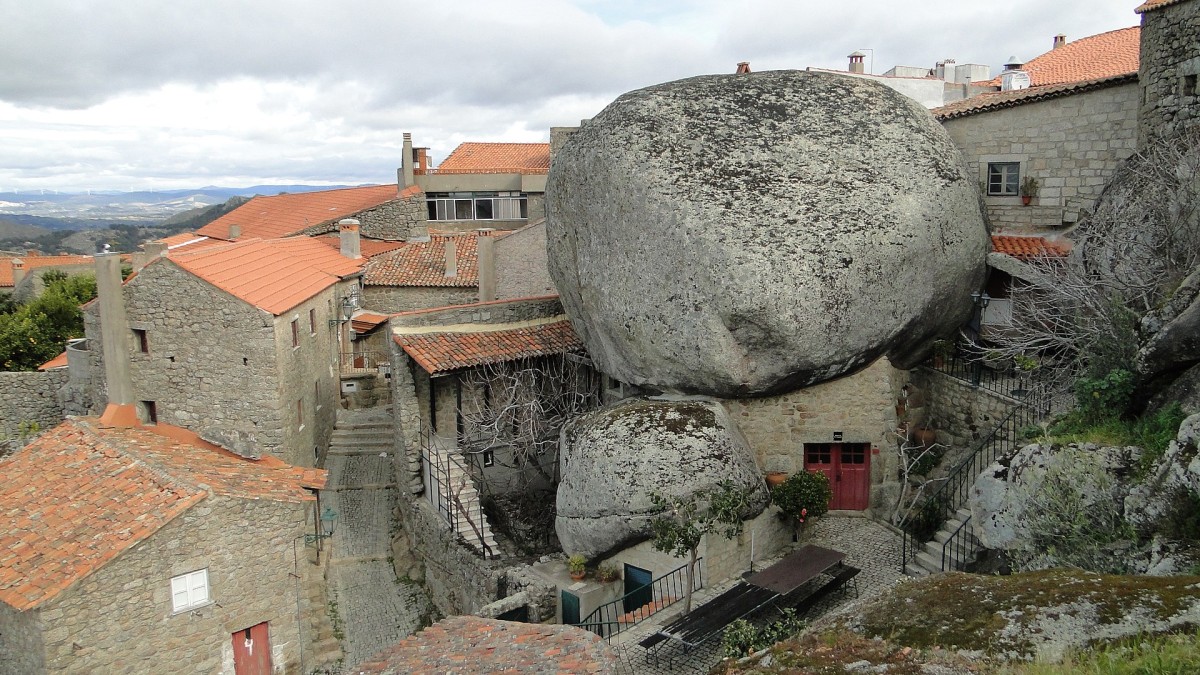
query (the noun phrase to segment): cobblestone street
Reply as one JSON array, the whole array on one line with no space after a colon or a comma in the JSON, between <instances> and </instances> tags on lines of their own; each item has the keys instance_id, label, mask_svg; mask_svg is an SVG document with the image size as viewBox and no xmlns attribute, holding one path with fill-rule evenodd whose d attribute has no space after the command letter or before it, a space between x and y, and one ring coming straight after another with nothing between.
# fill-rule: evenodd
<instances>
[{"instance_id":1,"label":"cobblestone street","mask_svg":"<svg viewBox=\"0 0 1200 675\"><path fill-rule=\"evenodd\" d=\"M846 553L845 562L862 570L857 578L859 598L852 592L836 592L819 603L804 616L810 621L844 609L852 603L873 597L902 580L904 576L899 570L900 538L892 530L867 518L831 514L819 519L802 543L814 544ZM719 636L686 653L666 648L660 650L658 659L651 658L637 643L675 618L679 610L671 608L616 637L612 642L621 656L622 673L637 674L670 675L689 673L705 673L722 658ZM697 591L692 606L698 606L734 585L737 580L730 580L718 586ZM761 626L777 618L779 613L772 611L755 618L754 623ZM772 564L775 560L763 561L762 567Z\"/></svg>"}]
</instances>

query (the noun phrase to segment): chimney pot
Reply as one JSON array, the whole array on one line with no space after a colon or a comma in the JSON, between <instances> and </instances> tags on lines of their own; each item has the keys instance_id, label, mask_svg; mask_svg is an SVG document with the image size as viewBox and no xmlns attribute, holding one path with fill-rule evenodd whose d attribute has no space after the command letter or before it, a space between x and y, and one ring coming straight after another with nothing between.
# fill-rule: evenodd
<instances>
[{"instance_id":1,"label":"chimney pot","mask_svg":"<svg viewBox=\"0 0 1200 675\"><path fill-rule=\"evenodd\" d=\"M865 74L865 54L859 51L855 51L849 55L849 72L860 74Z\"/></svg>"},{"instance_id":2,"label":"chimney pot","mask_svg":"<svg viewBox=\"0 0 1200 675\"><path fill-rule=\"evenodd\" d=\"M1053 49L1058 49L1066 44L1066 35L1061 33L1053 37Z\"/></svg>"},{"instance_id":3,"label":"chimney pot","mask_svg":"<svg viewBox=\"0 0 1200 675\"><path fill-rule=\"evenodd\" d=\"M228 237L231 241L240 238L241 234L241 229L240 225L234 224L230 224L228 231Z\"/></svg>"},{"instance_id":4,"label":"chimney pot","mask_svg":"<svg viewBox=\"0 0 1200 675\"><path fill-rule=\"evenodd\" d=\"M25 266L23 260L15 258L10 261L11 262L13 281L14 287L22 282L25 276Z\"/></svg>"},{"instance_id":5,"label":"chimney pot","mask_svg":"<svg viewBox=\"0 0 1200 675\"><path fill-rule=\"evenodd\" d=\"M734 74L747 74L751 73L750 65L748 61L737 62L737 67Z\"/></svg>"},{"instance_id":6,"label":"chimney pot","mask_svg":"<svg viewBox=\"0 0 1200 675\"><path fill-rule=\"evenodd\" d=\"M457 277L457 266L456 243L453 236L447 236L444 243L445 265L445 277Z\"/></svg>"},{"instance_id":7,"label":"chimney pot","mask_svg":"<svg viewBox=\"0 0 1200 675\"><path fill-rule=\"evenodd\" d=\"M348 218L339 220L340 253L345 257L352 259L361 259L360 221L356 219Z\"/></svg>"},{"instance_id":8,"label":"chimney pot","mask_svg":"<svg viewBox=\"0 0 1200 675\"><path fill-rule=\"evenodd\" d=\"M403 184L399 188L402 190L413 185L415 181L414 163L416 160L414 153L411 133L405 132L403 136L402 163Z\"/></svg>"}]
</instances>

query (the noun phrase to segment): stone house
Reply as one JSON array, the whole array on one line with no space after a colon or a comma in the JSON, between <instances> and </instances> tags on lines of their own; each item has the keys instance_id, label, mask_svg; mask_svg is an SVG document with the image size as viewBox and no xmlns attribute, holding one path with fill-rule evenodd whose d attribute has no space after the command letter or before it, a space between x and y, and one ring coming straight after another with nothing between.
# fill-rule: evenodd
<instances>
[{"instance_id":1,"label":"stone house","mask_svg":"<svg viewBox=\"0 0 1200 675\"><path fill-rule=\"evenodd\" d=\"M932 110L966 158L970 171L977 176L993 233L1030 234L1050 232L1073 225L1092 206L1120 163L1136 150L1139 91L1137 79L1137 48L1140 29L1133 27L1065 43L1021 66L1021 72L1028 73L1033 86L987 93ZM1021 185L1028 178L1037 179L1041 191L1024 205Z\"/></svg>"},{"instance_id":2,"label":"stone house","mask_svg":"<svg viewBox=\"0 0 1200 675\"><path fill-rule=\"evenodd\" d=\"M361 259L349 258L312 237L269 240L249 239L187 252L186 248L155 259L128 280L112 303L114 328L106 329L100 319L106 302L104 294L85 309L85 326L93 362L93 380L107 395L95 397L98 403L133 403L144 423L163 422L189 428L211 441L251 458L268 453L296 465L311 466L329 442L338 403L340 353L350 351L347 310L353 310L360 292ZM105 379L108 359L127 359L131 384L127 401L114 400L112 382ZM121 343L123 354L109 354L105 340Z\"/></svg>"},{"instance_id":3,"label":"stone house","mask_svg":"<svg viewBox=\"0 0 1200 675\"><path fill-rule=\"evenodd\" d=\"M29 251L24 257L4 256L0 258L0 294L11 294L16 301L24 301L40 294L44 287L42 277L47 271L55 270L71 274L86 273L92 271L92 256L78 255L41 255L35 251Z\"/></svg>"},{"instance_id":4,"label":"stone house","mask_svg":"<svg viewBox=\"0 0 1200 675\"><path fill-rule=\"evenodd\" d=\"M306 520L318 502L313 491L325 486L325 471L295 468L273 458L247 460L201 440L194 433L167 425L114 428L93 417L70 418L0 464L0 497L0 672L25 675L45 673L138 673L187 671L231 674L305 672L304 663L312 663L312 637L300 622L299 611L323 611L309 604L300 588L317 569L295 557L303 545Z\"/></svg>"},{"instance_id":5,"label":"stone house","mask_svg":"<svg viewBox=\"0 0 1200 675\"><path fill-rule=\"evenodd\" d=\"M542 219L496 239L494 261L495 297L488 296L486 287L481 289L480 301L503 300L558 294L557 289L548 271L545 220ZM487 262L486 255L483 262Z\"/></svg>"},{"instance_id":6,"label":"stone house","mask_svg":"<svg viewBox=\"0 0 1200 675\"><path fill-rule=\"evenodd\" d=\"M1139 140L1143 143L1152 137L1171 134L1195 126L1200 118L1200 94L1196 88L1200 69L1200 4L1192 0L1148 0L1134 10L1141 15L1142 38L1140 48L1139 78L1143 91L1140 106Z\"/></svg>"},{"instance_id":7,"label":"stone house","mask_svg":"<svg viewBox=\"0 0 1200 675\"><path fill-rule=\"evenodd\" d=\"M479 281L478 242L482 239L494 239L486 233L445 234L432 234L423 241L410 241L395 249L373 257L363 267L363 305L375 311L391 314L427 308L472 303L479 301Z\"/></svg>"}]
</instances>

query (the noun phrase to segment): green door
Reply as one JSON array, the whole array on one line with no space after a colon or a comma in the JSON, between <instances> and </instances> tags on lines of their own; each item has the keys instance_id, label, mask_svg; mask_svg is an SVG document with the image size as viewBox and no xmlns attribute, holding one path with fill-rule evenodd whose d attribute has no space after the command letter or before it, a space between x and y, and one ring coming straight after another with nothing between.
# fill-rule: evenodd
<instances>
[{"instance_id":1,"label":"green door","mask_svg":"<svg viewBox=\"0 0 1200 675\"><path fill-rule=\"evenodd\" d=\"M629 612L653 602L652 573L648 570L624 564L624 573L625 597L623 604L624 612Z\"/></svg>"},{"instance_id":2,"label":"green door","mask_svg":"<svg viewBox=\"0 0 1200 675\"><path fill-rule=\"evenodd\" d=\"M562 620L563 624L572 625L578 625L580 622L580 615L579 598L575 595L567 591L563 590L561 594Z\"/></svg>"}]
</instances>

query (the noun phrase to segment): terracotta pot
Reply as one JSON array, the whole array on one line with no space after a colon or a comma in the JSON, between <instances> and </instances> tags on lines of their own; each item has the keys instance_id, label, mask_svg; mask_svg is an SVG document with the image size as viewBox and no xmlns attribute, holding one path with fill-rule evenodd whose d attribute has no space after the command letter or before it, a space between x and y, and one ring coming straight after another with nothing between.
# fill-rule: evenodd
<instances>
[{"instance_id":1,"label":"terracotta pot","mask_svg":"<svg viewBox=\"0 0 1200 675\"><path fill-rule=\"evenodd\" d=\"M910 434L910 440L919 444L924 448L928 448L937 442L937 434L935 430L927 427L918 427L913 429Z\"/></svg>"},{"instance_id":2,"label":"terracotta pot","mask_svg":"<svg viewBox=\"0 0 1200 675\"><path fill-rule=\"evenodd\" d=\"M1020 197L1024 206L1028 206L1030 205L1032 200L1032 196L1028 196L1024 195Z\"/></svg>"},{"instance_id":3,"label":"terracotta pot","mask_svg":"<svg viewBox=\"0 0 1200 675\"><path fill-rule=\"evenodd\" d=\"M581 571L573 571L569 573L572 580L583 580L586 576L586 569Z\"/></svg>"},{"instance_id":4,"label":"terracotta pot","mask_svg":"<svg viewBox=\"0 0 1200 675\"><path fill-rule=\"evenodd\" d=\"M773 489L786 481L789 475L785 472L767 472L764 477L769 488Z\"/></svg>"}]
</instances>

